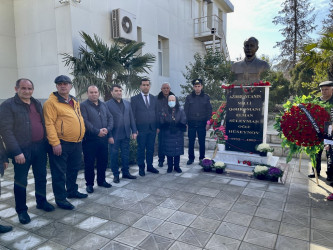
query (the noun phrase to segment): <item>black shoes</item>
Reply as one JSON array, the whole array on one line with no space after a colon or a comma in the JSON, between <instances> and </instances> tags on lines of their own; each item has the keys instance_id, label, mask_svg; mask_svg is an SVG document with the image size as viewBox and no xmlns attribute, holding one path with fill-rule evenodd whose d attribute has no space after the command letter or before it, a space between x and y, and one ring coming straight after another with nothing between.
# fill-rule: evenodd
<instances>
[{"instance_id":1,"label":"black shoes","mask_svg":"<svg viewBox=\"0 0 333 250\"><path fill-rule=\"evenodd\" d=\"M173 166L168 166L167 171L167 173L171 173L173 170Z\"/></svg>"},{"instance_id":2,"label":"black shoes","mask_svg":"<svg viewBox=\"0 0 333 250\"><path fill-rule=\"evenodd\" d=\"M139 175L143 177L144 175L145 177L145 170L140 168L139 169Z\"/></svg>"},{"instance_id":3,"label":"black shoes","mask_svg":"<svg viewBox=\"0 0 333 250\"><path fill-rule=\"evenodd\" d=\"M111 184L106 182L107 181L102 182L104 183L98 184L98 186L106 188L110 188L113 186Z\"/></svg>"},{"instance_id":4,"label":"black shoes","mask_svg":"<svg viewBox=\"0 0 333 250\"><path fill-rule=\"evenodd\" d=\"M113 182L115 183L119 183L120 182L119 177L120 176L114 176Z\"/></svg>"},{"instance_id":5,"label":"black shoes","mask_svg":"<svg viewBox=\"0 0 333 250\"><path fill-rule=\"evenodd\" d=\"M310 178L315 178L315 174L313 173L312 173L307 176ZM320 173L317 173L318 177L320 176Z\"/></svg>"},{"instance_id":6,"label":"black shoes","mask_svg":"<svg viewBox=\"0 0 333 250\"><path fill-rule=\"evenodd\" d=\"M174 167L174 170L178 173L182 173L182 171L180 167L178 166L179 167Z\"/></svg>"},{"instance_id":7,"label":"black shoes","mask_svg":"<svg viewBox=\"0 0 333 250\"><path fill-rule=\"evenodd\" d=\"M67 210L72 210L76 207L75 206L71 204L71 203L66 200L62 200L64 201L56 201L57 206L60 208Z\"/></svg>"},{"instance_id":8,"label":"black shoes","mask_svg":"<svg viewBox=\"0 0 333 250\"><path fill-rule=\"evenodd\" d=\"M194 161L192 160L188 160L187 163L187 165L191 165Z\"/></svg>"},{"instance_id":9,"label":"black shoes","mask_svg":"<svg viewBox=\"0 0 333 250\"><path fill-rule=\"evenodd\" d=\"M77 191L76 193L71 194L67 194L67 198L78 198L79 199L86 198L89 196L86 194L84 194Z\"/></svg>"},{"instance_id":10,"label":"black shoes","mask_svg":"<svg viewBox=\"0 0 333 250\"><path fill-rule=\"evenodd\" d=\"M329 181L333 181L333 178L331 176L327 176L326 180Z\"/></svg>"},{"instance_id":11,"label":"black shoes","mask_svg":"<svg viewBox=\"0 0 333 250\"><path fill-rule=\"evenodd\" d=\"M88 185L86 188L87 193L93 193L94 191L94 189L92 185Z\"/></svg>"},{"instance_id":12,"label":"black shoes","mask_svg":"<svg viewBox=\"0 0 333 250\"><path fill-rule=\"evenodd\" d=\"M156 173L154 174L160 173L158 172L160 171L155 168L151 166L152 167L147 168L147 172Z\"/></svg>"},{"instance_id":13,"label":"black shoes","mask_svg":"<svg viewBox=\"0 0 333 250\"><path fill-rule=\"evenodd\" d=\"M137 177L130 174L131 173L125 173L127 174L123 174L122 177L124 179L136 179Z\"/></svg>"},{"instance_id":14,"label":"black shoes","mask_svg":"<svg viewBox=\"0 0 333 250\"><path fill-rule=\"evenodd\" d=\"M163 167L163 162L159 162L158 165L158 167Z\"/></svg>"},{"instance_id":15,"label":"black shoes","mask_svg":"<svg viewBox=\"0 0 333 250\"><path fill-rule=\"evenodd\" d=\"M6 233L12 230L12 226L8 226L0 225L0 233Z\"/></svg>"},{"instance_id":16,"label":"black shoes","mask_svg":"<svg viewBox=\"0 0 333 250\"><path fill-rule=\"evenodd\" d=\"M54 210L55 209L53 205L46 201L43 202L39 204L37 204L36 208L39 209L41 209L47 212L50 212Z\"/></svg>"},{"instance_id":17,"label":"black shoes","mask_svg":"<svg viewBox=\"0 0 333 250\"><path fill-rule=\"evenodd\" d=\"M18 217L21 224L27 224L31 221L30 217L27 212L28 211L23 211L25 212L18 213Z\"/></svg>"}]
</instances>

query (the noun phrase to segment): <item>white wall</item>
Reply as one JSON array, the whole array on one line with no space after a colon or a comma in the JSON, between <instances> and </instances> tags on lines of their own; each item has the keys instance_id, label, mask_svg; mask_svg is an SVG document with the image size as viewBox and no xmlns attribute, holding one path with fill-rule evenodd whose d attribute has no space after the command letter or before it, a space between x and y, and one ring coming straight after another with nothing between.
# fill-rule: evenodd
<instances>
[{"instance_id":1,"label":"white wall","mask_svg":"<svg viewBox=\"0 0 333 250\"><path fill-rule=\"evenodd\" d=\"M82 30L91 35L96 34L106 41L112 43L111 32L111 10L120 8L136 15L137 20L137 24L142 30L142 41L146 43L142 53L151 53L157 56L157 41L159 35L169 39L169 66L170 72L169 77L159 76L157 60L153 66L149 76L152 80L152 85L151 92L156 95L160 90L160 85L165 81L170 82L173 91L180 95L179 83L185 83L182 73L185 69L185 65L192 61L195 52L204 52L204 48L201 43L193 38L193 23L191 9L192 0L175 0L163 1L141 0L85 0L78 4L71 4L72 34L75 52L79 46L82 39L78 33Z\"/></svg>"},{"instance_id":2,"label":"white wall","mask_svg":"<svg viewBox=\"0 0 333 250\"><path fill-rule=\"evenodd\" d=\"M160 91L161 84L165 81L170 82L173 92L180 94L181 89L179 84L184 84L185 80L182 74L185 70L185 66L193 61L194 52L204 53L204 47L202 43L194 39L193 30L193 18L197 17L198 4L197 0L83 0L79 4L71 0L71 4L60 4L58 0L0 0L0 71L2 78L0 85L0 99L7 98L13 95L13 84L17 78L23 77L30 78L35 84L34 96L41 99L46 99L55 88L53 81L55 77L61 74L69 75L70 70L64 66L62 53L77 54L77 50L82 42L79 32L84 31L91 35L96 34L106 42L111 43L111 10L120 8L136 15L137 23L142 32L142 41L146 43L142 53L151 53L157 56L158 35L169 39L169 76L159 76L157 60L148 76L152 79L151 93L156 94Z\"/></svg>"},{"instance_id":3,"label":"white wall","mask_svg":"<svg viewBox=\"0 0 333 250\"><path fill-rule=\"evenodd\" d=\"M4 99L8 98L8 94L14 95L14 85L18 75L17 68L17 64L15 31L14 12L13 0L0 0L0 63L0 74L1 78L0 83L0 99Z\"/></svg>"}]
</instances>

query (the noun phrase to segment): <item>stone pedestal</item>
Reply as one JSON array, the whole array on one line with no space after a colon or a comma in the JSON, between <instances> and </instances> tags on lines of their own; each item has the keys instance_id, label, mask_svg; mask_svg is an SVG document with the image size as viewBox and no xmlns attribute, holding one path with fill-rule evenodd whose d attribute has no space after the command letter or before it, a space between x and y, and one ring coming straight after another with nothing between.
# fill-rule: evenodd
<instances>
[{"instance_id":1,"label":"stone pedestal","mask_svg":"<svg viewBox=\"0 0 333 250\"><path fill-rule=\"evenodd\" d=\"M279 159L279 157L274 156L270 153L268 153L267 157L263 157L256 154L245 153L234 151L217 151L217 152L214 158L214 161L221 161L225 163L227 167L226 168L226 172L231 171L244 172L247 174L251 175L255 166L255 165L266 164L267 164L271 166L276 166ZM251 166L248 165L247 162L251 162Z\"/></svg>"}]
</instances>

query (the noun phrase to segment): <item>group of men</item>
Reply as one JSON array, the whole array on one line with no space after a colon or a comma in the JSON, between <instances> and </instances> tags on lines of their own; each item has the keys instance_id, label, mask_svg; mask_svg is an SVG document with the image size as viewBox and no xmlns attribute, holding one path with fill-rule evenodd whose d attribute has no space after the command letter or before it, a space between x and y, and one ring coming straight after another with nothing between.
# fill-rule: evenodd
<instances>
[{"instance_id":1,"label":"group of men","mask_svg":"<svg viewBox=\"0 0 333 250\"><path fill-rule=\"evenodd\" d=\"M31 80L23 78L17 80L15 86L16 95L4 101L0 107L0 132L5 148L7 157L11 158L14 166L14 185L15 207L20 223L25 224L30 222L26 200L26 192L28 173L31 165L35 181L35 193L37 208L49 212L56 208L46 200L46 167L48 154L52 180L52 185L55 201L59 208L70 210L76 208L67 199L88 197L89 195L79 192L76 182L77 176L82 164L82 152L84 157L86 188L87 193L94 193L95 170L95 162L97 171L97 185L109 189L112 185L106 181L106 170L108 163L108 152L110 156L111 168L114 176L113 183L120 183L119 174L118 155L120 149L121 153L122 178L137 179L129 171L129 155L130 139L137 139L137 161L140 176L145 176L145 170L158 175L159 171L153 167L153 160L155 139L159 131L158 116L161 109L168 107L168 96L172 94L169 83L164 83L157 97L149 93L151 85L149 79L142 79L140 87L141 92L131 98L131 103L122 98L122 87L114 84L111 89L112 99L106 102L99 101L99 89L93 85L88 88L87 93L88 99L80 105L76 98L69 94L73 84L69 76L61 75L55 78L55 82L57 91L51 93L43 108L40 102L33 97L34 85ZM202 91L203 85L201 79L195 79L193 83L193 92L186 98L185 110L188 121L189 153L188 165L194 162L194 142L197 134L200 146L200 160L205 157L205 137L207 126L207 122L210 118L212 109L209 97ZM159 151L159 167L163 167L164 155ZM0 234L9 231L12 227L0 226ZM8 160L3 160L4 167L8 167Z\"/></svg>"}]
</instances>

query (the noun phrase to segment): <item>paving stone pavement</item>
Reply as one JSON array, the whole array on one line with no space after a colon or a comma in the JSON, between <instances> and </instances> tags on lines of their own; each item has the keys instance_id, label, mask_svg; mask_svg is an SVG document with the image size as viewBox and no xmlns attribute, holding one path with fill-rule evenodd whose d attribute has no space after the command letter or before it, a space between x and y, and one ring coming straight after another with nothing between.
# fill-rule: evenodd
<instances>
[{"instance_id":1,"label":"paving stone pavement","mask_svg":"<svg viewBox=\"0 0 333 250\"><path fill-rule=\"evenodd\" d=\"M14 228L12 232L0 235L0 249L78 249L82 250L105 249L150 249L192 250L199 249L258 249L333 249L333 203L324 198L333 190L325 180L325 176L320 177L320 186L306 177L310 171L309 162L304 160L300 172L298 170L298 160L294 159L289 164L289 169L285 184L261 181L242 175L203 173L197 162L186 167L186 156L181 156L182 174L166 173L166 164L160 169L160 174L147 173L145 177L139 177L135 180L121 179L119 184L112 183L113 187L108 189L95 186L95 192L86 199L70 199L77 208L71 212L57 208L52 212L47 213L35 208L33 171L30 171L27 191L28 195L27 203L32 220L28 225L19 224L14 207L13 184L13 167L8 168L2 181L2 194L0 200L0 215L2 224L11 224ZM51 185L51 175L48 174L47 190L49 201L54 204L54 198ZM84 173L80 171L77 182L81 192L85 192ZM138 176L138 166L131 166L131 173ZM112 181L112 173L107 169L107 181ZM281 158L280 163L285 165L285 158ZM210 150L206 156L213 155Z\"/></svg>"}]
</instances>

